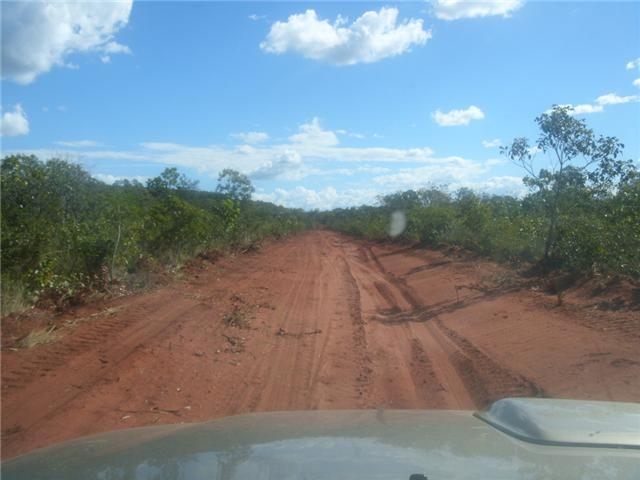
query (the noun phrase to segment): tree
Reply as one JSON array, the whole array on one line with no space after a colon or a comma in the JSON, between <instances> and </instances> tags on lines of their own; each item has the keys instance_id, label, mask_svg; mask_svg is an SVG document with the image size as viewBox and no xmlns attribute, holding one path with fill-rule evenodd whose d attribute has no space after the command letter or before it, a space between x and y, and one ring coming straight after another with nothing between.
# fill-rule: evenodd
<instances>
[{"instance_id":1,"label":"tree","mask_svg":"<svg viewBox=\"0 0 640 480\"><path fill-rule=\"evenodd\" d=\"M245 201L250 199L252 194L255 190L249 178L245 175L233 169L225 169L219 174L218 181L217 192L227 196L236 201Z\"/></svg>"},{"instance_id":2,"label":"tree","mask_svg":"<svg viewBox=\"0 0 640 480\"><path fill-rule=\"evenodd\" d=\"M615 137L596 137L593 131L587 127L585 121L572 116L572 107L554 105L551 111L543 113L535 119L541 132L534 148L525 137L516 138L510 146L501 147L501 153L523 168L527 175L523 180L526 185L536 192L537 200L542 204L547 223L543 260L543 264L547 266L558 241L560 219L567 216L575 206L575 201L579 196L608 195L613 194L616 186L627 181L635 175L635 170L631 162L619 159L624 145ZM533 161L539 151L551 158L552 162L550 168L542 168L537 172Z\"/></svg>"},{"instance_id":3,"label":"tree","mask_svg":"<svg viewBox=\"0 0 640 480\"><path fill-rule=\"evenodd\" d=\"M183 174L179 174L177 168L172 167L170 168L166 168L159 176L147 181L147 187L153 195L160 195L165 194L170 190L196 190L198 185L198 180L190 180Z\"/></svg>"}]
</instances>

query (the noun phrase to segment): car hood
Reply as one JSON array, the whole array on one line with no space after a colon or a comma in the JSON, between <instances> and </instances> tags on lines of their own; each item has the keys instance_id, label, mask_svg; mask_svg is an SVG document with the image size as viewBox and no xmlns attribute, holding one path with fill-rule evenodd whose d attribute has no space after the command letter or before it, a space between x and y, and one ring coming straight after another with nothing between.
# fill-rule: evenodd
<instances>
[{"instance_id":1,"label":"car hood","mask_svg":"<svg viewBox=\"0 0 640 480\"><path fill-rule=\"evenodd\" d=\"M614 408L615 418L623 420L617 428L626 440L608 445L600 441L589 442L589 437L602 431L603 418L596 419L602 430L582 428L583 433L559 442L545 437L555 435L551 428L555 423L552 405L560 403L562 415L574 418L573 424L590 425L589 409L585 410L585 403L601 407L608 402L574 402L584 410L576 412L567 402L531 400L502 400L480 415L467 411L431 411L373 410L258 413L229 417L204 423L171 425L121 430L84 438L40 450L5 462L2 466L2 478L47 479L65 478L136 479L361 479L408 479L413 475L420 474L429 479L610 478L640 478L640 419L638 406L626 403L627 409ZM517 430L515 436L508 431L512 426Z\"/></svg>"}]
</instances>

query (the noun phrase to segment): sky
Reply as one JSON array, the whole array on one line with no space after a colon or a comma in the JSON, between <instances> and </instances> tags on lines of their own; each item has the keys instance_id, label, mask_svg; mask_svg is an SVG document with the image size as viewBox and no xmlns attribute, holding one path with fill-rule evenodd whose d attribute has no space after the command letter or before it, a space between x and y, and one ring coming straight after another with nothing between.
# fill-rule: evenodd
<instances>
[{"instance_id":1,"label":"sky","mask_svg":"<svg viewBox=\"0 0 640 480\"><path fill-rule=\"evenodd\" d=\"M625 145L624 156L640 164L640 2L563 2L510 0L474 2L438 0L418 2L146 2L2 2L1 154L30 153L43 160L56 157L79 163L97 179L109 183L126 178L143 182L174 166L205 190L215 190L219 171L229 167L248 175L257 190L253 198L291 207L316 210L375 203L380 194L440 185L452 191L464 187L491 194L523 195L523 171L500 155L499 148L524 135L535 142L538 135L535 118L556 104L572 106L574 115L599 134L618 137ZM537 152L536 166L542 168L552 165L552 158Z\"/></svg>"}]
</instances>

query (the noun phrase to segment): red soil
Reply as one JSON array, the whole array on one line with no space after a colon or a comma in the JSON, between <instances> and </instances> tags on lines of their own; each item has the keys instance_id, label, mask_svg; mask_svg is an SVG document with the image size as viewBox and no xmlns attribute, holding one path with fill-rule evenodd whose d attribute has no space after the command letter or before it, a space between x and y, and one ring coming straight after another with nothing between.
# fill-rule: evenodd
<instances>
[{"instance_id":1,"label":"red soil","mask_svg":"<svg viewBox=\"0 0 640 480\"><path fill-rule=\"evenodd\" d=\"M109 430L166 423L203 421L246 411L370 408L419 409L434 408L475 409L504 396L536 396L640 402L640 314L626 307L618 310L599 308L612 304L576 294L566 296L563 306L557 306L556 296L544 293L511 273L489 262L449 257L439 252L374 246L330 232L314 231L268 245L260 251L212 262L200 259L183 272L182 277L151 293L119 298L98 307L87 307L54 319L63 334L56 342L27 349L12 349L21 326L5 318L3 326L2 379L2 457L7 458L66 439Z\"/></svg>"}]
</instances>

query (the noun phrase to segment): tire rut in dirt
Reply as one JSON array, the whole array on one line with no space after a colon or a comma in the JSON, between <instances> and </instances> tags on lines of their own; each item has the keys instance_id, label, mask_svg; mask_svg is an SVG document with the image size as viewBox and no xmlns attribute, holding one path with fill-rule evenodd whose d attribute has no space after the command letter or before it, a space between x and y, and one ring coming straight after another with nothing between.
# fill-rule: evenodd
<instances>
[{"instance_id":1,"label":"tire rut in dirt","mask_svg":"<svg viewBox=\"0 0 640 480\"><path fill-rule=\"evenodd\" d=\"M481 409L497 399L509 397L546 397L544 390L532 380L501 365L481 351L467 339L454 330L446 326L441 319L436 318L433 323L441 331L454 343L461 349L452 355L451 359L456 369L459 373L475 403Z\"/></svg>"},{"instance_id":2,"label":"tire rut in dirt","mask_svg":"<svg viewBox=\"0 0 640 480\"><path fill-rule=\"evenodd\" d=\"M362 249L366 252L365 256L368 262L372 262L376 267L384 276L387 281L395 286L407 303L411 305L416 312L424 309L424 305L420 298L412 291L411 287L409 287L404 279L396 276L386 270L370 246Z\"/></svg>"},{"instance_id":3,"label":"tire rut in dirt","mask_svg":"<svg viewBox=\"0 0 640 480\"><path fill-rule=\"evenodd\" d=\"M115 333L109 340L110 344L103 338L101 342L109 352L109 359L103 359L99 352L90 352L88 347L95 346L97 342L83 349L79 354L70 355L70 345L82 345L79 341L71 336L61 339L50 352L43 353L43 359L67 357L59 360L57 365L44 374L40 373L39 377L51 377L40 381L54 382L60 372L60 378L65 378L64 369L79 372L72 383L65 389L62 383L58 384L55 396L40 396L41 385L32 381L23 384L13 395L10 403L3 402L3 418L9 416L16 419L20 429L18 435L32 431L39 425L57 416L60 410L66 407L80 396L91 392L95 386L113 382L120 370L120 364L143 347L143 342L147 344L171 328L173 319L188 314L195 307L191 306L173 311L164 307L165 315L162 321L149 322L144 319L134 322L127 318L122 321L122 325L133 323L130 327ZM25 369L22 378L28 378L28 374L33 374L33 364ZM18 412L25 409L32 413L28 418ZM88 331L95 331L95 325L90 325ZM4 421L3 430L3 437L7 436ZM114 324L113 329L119 328Z\"/></svg>"},{"instance_id":4,"label":"tire rut in dirt","mask_svg":"<svg viewBox=\"0 0 640 480\"><path fill-rule=\"evenodd\" d=\"M345 283L348 290L349 306L351 320L353 328L353 349L358 359L359 370L356 377L358 400L361 408L365 405L369 396L369 388L373 380L374 371L371 367L371 359L368 352L366 334L364 322L362 315L360 293L356 280L352 272L348 261L344 258L344 270L347 281Z\"/></svg>"},{"instance_id":5,"label":"tire rut in dirt","mask_svg":"<svg viewBox=\"0 0 640 480\"><path fill-rule=\"evenodd\" d=\"M73 332L58 340L55 344L40 346L25 355L26 357L21 363L20 367L3 371L2 380L3 390L20 390L44 376L42 372L50 372L64 367L76 356L86 352L103 343L110 337L116 334L131 324L131 320L125 316L116 322L112 321L107 324L98 323L91 325L83 325L80 334Z\"/></svg>"},{"instance_id":6,"label":"tire rut in dirt","mask_svg":"<svg viewBox=\"0 0 640 480\"><path fill-rule=\"evenodd\" d=\"M438 408L442 403L442 393L444 390L438 379L432 364L421 342L417 337L411 338L411 374L416 390L420 396L427 403L426 408Z\"/></svg>"}]
</instances>

